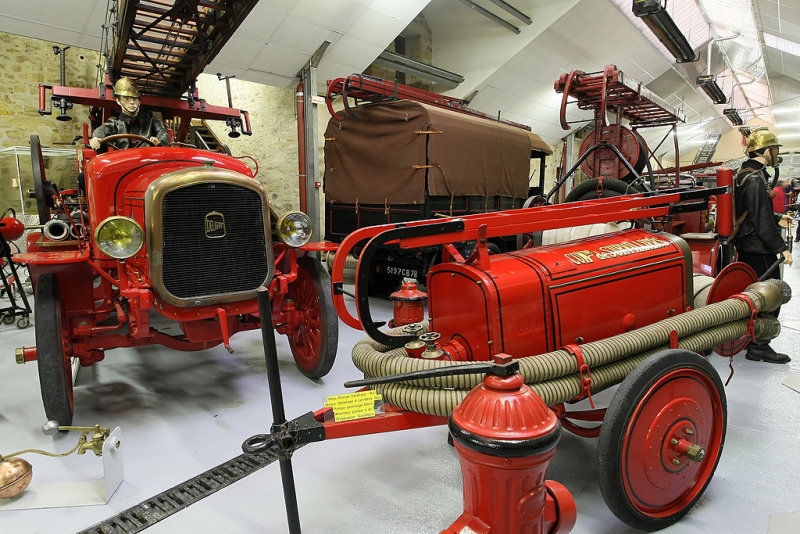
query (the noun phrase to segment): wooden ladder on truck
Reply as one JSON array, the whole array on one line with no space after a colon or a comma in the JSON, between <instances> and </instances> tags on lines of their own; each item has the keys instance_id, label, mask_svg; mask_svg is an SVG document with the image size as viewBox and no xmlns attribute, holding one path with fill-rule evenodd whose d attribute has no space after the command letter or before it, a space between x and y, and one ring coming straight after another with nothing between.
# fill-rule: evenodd
<instances>
[{"instance_id":1,"label":"wooden ladder on truck","mask_svg":"<svg viewBox=\"0 0 800 534\"><path fill-rule=\"evenodd\" d=\"M114 23L108 51L109 65L114 78L125 76L133 78L143 93L160 96L177 97L189 90L198 76L220 51L255 5L258 0L120 0L118 6L111 7Z\"/></svg>"}]
</instances>

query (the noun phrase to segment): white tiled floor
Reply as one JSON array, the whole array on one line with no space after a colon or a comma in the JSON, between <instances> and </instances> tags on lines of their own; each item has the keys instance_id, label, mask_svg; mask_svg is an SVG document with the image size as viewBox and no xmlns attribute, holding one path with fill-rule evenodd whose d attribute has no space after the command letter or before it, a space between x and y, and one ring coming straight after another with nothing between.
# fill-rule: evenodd
<instances>
[{"instance_id":1,"label":"white tiled floor","mask_svg":"<svg viewBox=\"0 0 800 534\"><path fill-rule=\"evenodd\" d=\"M197 353L183 353L157 347L112 350L94 371L83 369L76 388L76 425L122 426L125 457L125 481L106 506L8 512L0 505L0 531L4 534L71 533L91 525L240 454L241 441L252 435L266 431L271 421L260 332L246 332L233 337L234 355L220 347ZM432 428L315 443L298 451L293 459L303 531L310 533L437 533L461 515L461 476L455 451L446 444L446 428ZM767 533L771 514L800 512L800 439L800 394L781 384L786 376L800 373L800 298L782 308L783 332L772 346L795 357L791 364L779 366L750 362L740 355L734 359L735 376L726 390L728 399L728 430L723 456L710 486L693 510L667 533ZM152 533L200 533L224 531L228 534L287 532L278 467L273 464L148 529ZM39 431L44 419L35 364L15 365L13 348L34 343L33 327L23 331L4 325L0 327L0 454L31 447L63 451L70 449L78 435L49 437ZM599 534L630 532L606 507L599 492L595 459L596 441L564 434L547 477L564 483L577 500L578 520L573 532ZM360 376L349 358L350 349L363 333L341 326L339 356L330 375L316 383L304 378L295 368L284 337L277 338L287 416L292 417L320 407L327 395L343 393L342 382ZM56 460L34 455L25 456L36 466L32 492L38 483L90 479L100 476L100 461L91 454ZM724 379L728 376L728 360L715 355L710 358ZM800 266L786 269L786 281L800 288ZM796 516L782 532L800 532L800 519ZM389 306L382 305L382 316L389 316ZM602 394L607 403L613 390Z\"/></svg>"}]
</instances>

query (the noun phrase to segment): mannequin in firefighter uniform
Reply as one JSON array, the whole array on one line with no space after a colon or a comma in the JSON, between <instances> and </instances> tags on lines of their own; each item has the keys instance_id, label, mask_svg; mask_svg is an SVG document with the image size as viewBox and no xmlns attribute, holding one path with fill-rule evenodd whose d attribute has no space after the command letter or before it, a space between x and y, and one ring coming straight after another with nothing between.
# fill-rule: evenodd
<instances>
[{"instance_id":1,"label":"mannequin in firefighter uniform","mask_svg":"<svg viewBox=\"0 0 800 534\"><path fill-rule=\"evenodd\" d=\"M130 78L122 77L115 83L114 90L116 100L122 110L119 118L113 118L95 129L89 142L90 146L97 151L101 145L101 139L111 135L128 133L140 135L149 139L156 145L169 145L169 135L161 120L156 117L148 110L140 111L140 95L138 87ZM145 142L128 139L121 139L114 142L116 148L121 149L132 147L149 146Z\"/></svg>"},{"instance_id":2,"label":"mannequin in firefighter uniform","mask_svg":"<svg viewBox=\"0 0 800 534\"><path fill-rule=\"evenodd\" d=\"M760 278L781 256L784 264L791 265L793 260L780 227L789 227L791 223L791 216L773 213L773 204L769 196L770 177L765 167L777 167L782 160L778 156L780 145L775 135L766 128L757 128L749 134L745 152L750 159L744 162L735 177L735 194L736 232L732 241L738 254L738 260L751 266ZM791 360L787 355L775 352L770 346L768 340L750 343L746 356L750 360L774 363L786 363ZM780 278L780 272L776 267L767 277ZM777 317L779 309L773 313Z\"/></svg>"}]
</instances>

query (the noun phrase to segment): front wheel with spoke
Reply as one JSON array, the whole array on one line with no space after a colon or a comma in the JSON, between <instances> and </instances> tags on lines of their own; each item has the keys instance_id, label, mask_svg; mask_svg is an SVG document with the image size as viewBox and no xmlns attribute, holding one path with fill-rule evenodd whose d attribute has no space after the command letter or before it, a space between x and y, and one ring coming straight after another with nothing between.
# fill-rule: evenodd
<instances>
[{"instance_id":1,"label":"front wheel with spoke","mask_svg":"<svg viewBox=\"0 0 800 534\"><path fill-rule=\"evenodd\" d=\"M298 320L288 335L289 344L296 363L301 372L308 377L315 379L325 376L333 366L337 350L338 340L338 320L332 300L330 277L320 263L312 258L304 257L298 259L298 275L296 280L289 285L287 298L293 300Z\"/></svg>"}]
</instances>

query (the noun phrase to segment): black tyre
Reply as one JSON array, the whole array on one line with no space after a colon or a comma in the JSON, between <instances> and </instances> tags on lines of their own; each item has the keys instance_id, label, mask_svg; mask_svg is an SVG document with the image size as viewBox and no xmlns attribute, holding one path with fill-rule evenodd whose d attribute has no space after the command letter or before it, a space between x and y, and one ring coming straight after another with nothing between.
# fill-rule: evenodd
<instances>
[{"instance_id":1,"label":"black tyre","mask_svg":"<svg viewBox=\"0 0 800 534\"><path fill-rule=\"evenodd\" d=\"M663 351L648 358L633 370L620 385L605 415L598 443L598 465L601 492L607 505L618 518L632 527L649 531L659 530L676 522L688 512L702 494L713 476L722 452L726 430L726 399L722 383L715 369L706 359L693 352L678 349Z\"/></svg>"},{"instance_id":2,"label":"black tyre","mask_svg":"<svg viewBox=\"0 0 800 534\"><path fill-rule=\"evenodd\" d=\"M319 261L308 257L298 258L298 279L289 285L287 298L293 299L300 321L288 336L290 347L298 367L303 374L313 379L321 378L329 372L335 360L338 342L338 318L332 301L330 277Z\"/></svg>"},{"instance_id":3,"label":"black tyre","mask_svg":"<svg viewBox=\"0 0 800 534\"><path fill-rule=\"evenodd\" d=\"M584 201L599 198L597 192L600 180L593 178L585 181L574 188L565 198L565 202ZM615 179L607 178L602 181L602 198L639 193L640 187Z\"/></svg>"},{"instance_id":4,"label":"black tyre","mask_svg":"<svg viewBox=\"0 0 800 534\"><path fill-rule=\"evenodd\" d=\"M59 283L55 274L43 274L39 276L35 294L35 330L38 370L42 399L47 419L56 421L62 425L71 425L74 408L72 366L68 348L68 341L64 337L65 318Z\"/></svg>"}]
</instances>

